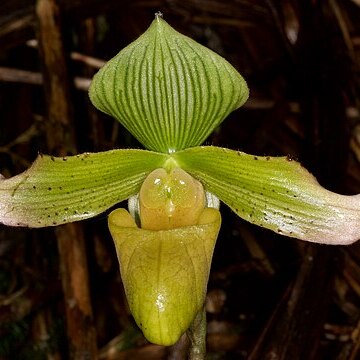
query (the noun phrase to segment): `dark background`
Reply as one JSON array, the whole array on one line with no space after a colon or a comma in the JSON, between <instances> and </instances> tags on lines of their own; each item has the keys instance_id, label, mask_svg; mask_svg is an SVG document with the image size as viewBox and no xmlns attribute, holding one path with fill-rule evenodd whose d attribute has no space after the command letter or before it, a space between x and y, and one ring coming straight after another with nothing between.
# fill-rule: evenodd
<instances>
[{"instance_id":1,"label":"dark background","mask_svg":"<svg viewBox=\"0 0 360 360\"><path fill-rule=\"evenodd\" d=\"M288 155L297 159L315 175L323 186L343 194L360 194L360 0L221 0L116 0L38 0L5 0L0 3L0 173L7 177L25 170L40 152L58 155L140 146L116 121L96 111L89 101L86 89L98 63L94 59L107 60L145 31L159 9L174 28L221 54L237 68L249 83L251 95L245 106L231 114L207 142L259 155ZM294 360L321 359L360 359L360 248L357 244L347 247L320 246L282 237L244 222L222 206L223 224L215 251L208 289L208 359ZM106 227L106 213L96 218L68 226L34 230L0 226L0 359L181 359L183 347L165 348L147 343L135 325L126 306L113 244Z\"/></svg>"}]
</instances>

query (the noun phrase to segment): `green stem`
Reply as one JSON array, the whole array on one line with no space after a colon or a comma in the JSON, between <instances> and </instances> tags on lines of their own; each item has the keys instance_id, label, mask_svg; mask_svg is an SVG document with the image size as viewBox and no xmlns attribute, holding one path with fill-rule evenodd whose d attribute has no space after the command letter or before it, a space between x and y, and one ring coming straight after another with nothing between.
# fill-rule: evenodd
<instances>
[{"instance_id":1,"label":"green stem","mask_svg":"<svg viewBox=\"0 0 360 360\"><path fill-rule=\"evenodd\" d=\"M190 342L189 356L189 360L204 360L206 355L206 329L207 331L206 322L206 312L204 306L203 309L198 312L191 326L187 332Z\"/></svg>"}]
</instances>

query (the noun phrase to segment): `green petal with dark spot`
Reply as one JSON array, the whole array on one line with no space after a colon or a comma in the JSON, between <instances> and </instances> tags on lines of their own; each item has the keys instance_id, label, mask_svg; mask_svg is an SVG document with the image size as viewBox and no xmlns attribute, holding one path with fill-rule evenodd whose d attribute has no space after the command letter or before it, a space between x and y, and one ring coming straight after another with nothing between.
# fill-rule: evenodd
<instances>
[{"instance_id":1,"label":"green petal with dark spot","mask_svg":"<svg viewBox=\"0 0 360 360\"><path fill-rule=\"evenodd\" d=\"M56 225L92 217L102 212L119 202L137 193L146 176L153 170L162 166L167 159L167 155L141 150L114 150L100 153L90 153L62 158L39 155L31 167L23 173L8 179L0 178L0 222L6 225L19 226L39 227Z\"/></svg>"},{"instance_id":2,"label":"green petal with dark spot","mask_svg":"<svg viewBox=\"0 0 360 360\"><path fill-rule=\"evenodd\" d=\"M168 153L201 144L231 111L241 106L248 99L248 88L243 78L225 59L191 39L179 33L158 16L145 33L115 56L96 74L92 82L89 93L92 102L100 110L116 118L148 149Z\"/></svg>"},{"instance_id":3,"label":"green petal with dark spot","mask_svg":"<svg viewBox=\"0 0 360 360\"><path fill-rule=\"evenodd\" d=\"M334 193L323 188L311 174L298 163L285 157L258 157L227 149L215 147L196 147L173 154L178 165L201 182L206 190L215 194L235 212L241 217L253 223L272 230L284 235L313 242L331 244L350 244L360 238L360 195L347 196Z\"/></svg>"}]
</instances>

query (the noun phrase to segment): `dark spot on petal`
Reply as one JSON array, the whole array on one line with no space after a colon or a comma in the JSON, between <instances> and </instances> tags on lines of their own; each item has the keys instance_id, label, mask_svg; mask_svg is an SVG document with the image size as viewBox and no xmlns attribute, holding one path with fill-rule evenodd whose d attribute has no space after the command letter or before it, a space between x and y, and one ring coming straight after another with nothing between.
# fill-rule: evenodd
<instances>
[{"instance_id":1,"label":"dark spot on petal","mask_svg":"<svg viewBox=\"0 0 360 360\"><path fill-rule=\"evenodd\" d=\"M36 189L36 186L34 184L33 189Z\"/></svg>"},{"instance_id":2,"label":"dark spot on petal","mask_svg":"<svg viewBox=\"0 0 360 360\"><path fill-rule=\"evenodd\" d=\"M270 156L267 156L266 159L268 161L271 159Z\"/></svg>"},{"instance_id":3,"label":"dark spot on petal","mask_svg":"<svg viewBox=\"0 0 360 360\"><path fill-rule=\"evenodd\" d=\"M47 189L50 191L53 189L50 187Z\"/></svg>"},{"instance_id":4,"label":"dark spot on petal","mask_svg":"<svg viewBox=\"0 0 360 360\"><path fill-rule=\"evenodd\" d=\"M67 161L67 158L65 157L62 158L63 161Z\"/></svg>"},{"instance_id":5,"label":"dark spot on petal","mask_svg":"<svg viewBox=\"0 0 360 360\"><path fill-rule=\"evenodd\" d=\"M256 156L254 156L254 160L258 160L258 157Z\"/></svg>"},{"instance_id":6,"label":"dark spot on petal","mask_svg":"<svg viewBox=\"0 0 360 360\"><path fill-rule=\"evenodd\" d=\"M51 156L51 160L54 161L55 161L55 160L54 156Z\"/></svg>"}]
</instances>

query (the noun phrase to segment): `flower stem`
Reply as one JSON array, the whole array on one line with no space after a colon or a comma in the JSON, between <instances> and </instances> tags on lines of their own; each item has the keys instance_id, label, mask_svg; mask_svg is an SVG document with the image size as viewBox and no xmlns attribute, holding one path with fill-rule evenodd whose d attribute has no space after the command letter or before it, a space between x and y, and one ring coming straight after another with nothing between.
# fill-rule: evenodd
<instances>
[{"instance_id":1,"label":"flower stem","mask_svg":"<svg viewBox=\"0 0 360 360\"><path fill-rule=\"evenodd\" d=\"M189 360L204 360L206 355L206 312L204 306L203 309L198 312L191 326L187 332L190 342L189 356Z\"/></svg>"}]
</instances>

